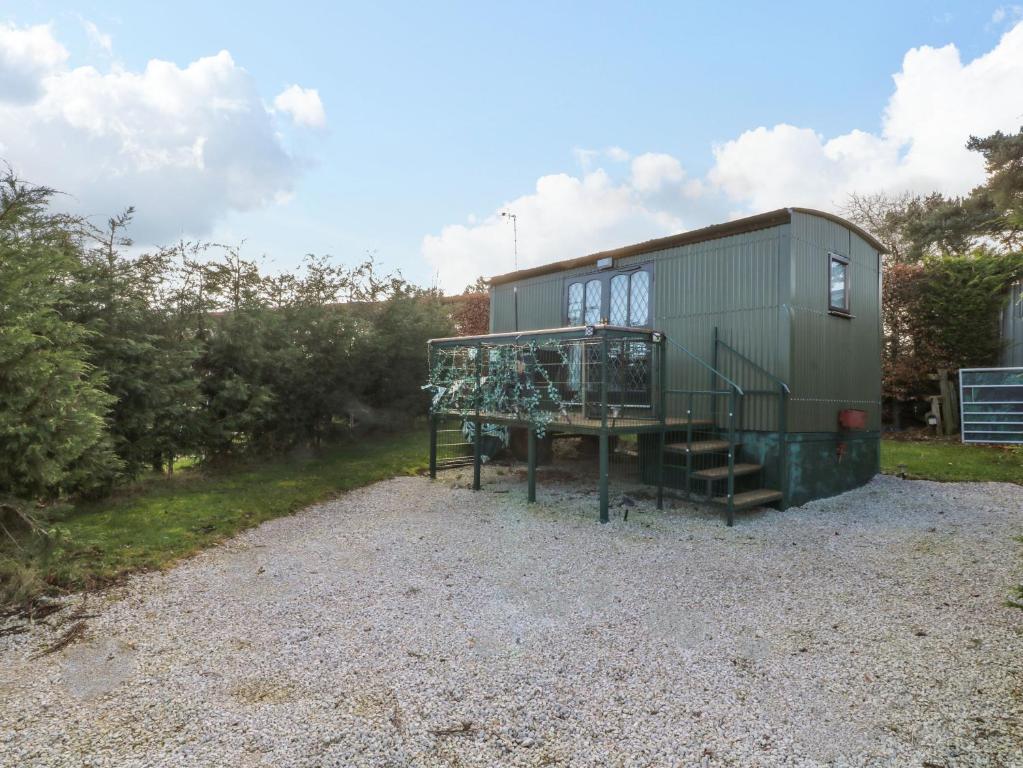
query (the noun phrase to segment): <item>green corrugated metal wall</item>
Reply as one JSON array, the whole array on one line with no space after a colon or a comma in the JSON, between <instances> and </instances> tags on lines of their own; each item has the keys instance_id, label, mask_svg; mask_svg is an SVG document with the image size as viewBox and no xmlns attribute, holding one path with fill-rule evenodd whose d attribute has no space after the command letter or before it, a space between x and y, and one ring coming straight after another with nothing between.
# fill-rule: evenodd
<instances>
[{"instance_id":1,"label":"green corrugated metal wall","mask_svg":"<svg viewBox=\"0 0 1023 768\"><path fill-rule=\"evenodd\" d=\"M655 327L708 362L713 360L713 333L716 326L722 339L784 380L787 374L781 330L784 324L780 307L782 251L787 225L686 246L659 253L654 267ZM668 356L673 363L669 373L669 387L681 389L707 389L711 383L709 374L669 347ZM776 429L776 400L751 396L745 404L748 429ZM738 365L735 358L720 356L718 369L743 386L757 388L767 386L758 375Z\"/></svg>"},{"instance_id":2,"label":"green corrugated metal wall","mask_svg":"<svg viewBox=\"0 0 1023 768\"><path fill-rule=\"evenodd\" d=\"M791 352L793 363L790 385L792 390L789 432L835 431L838 410L857 407L868 412L868 429L879 430L881 422L880 405L881 394L879 257L876 250L850 230L832 221L794 211L791 224L792 291L791 296L792 335ZM851 319L828 314L828 251L833 251L849 258Z\"/></svg>"},{"instance_id":3,"label":"green corrugated metal wall","mask_svg":"<svg viewBox=\"0 0 1023 768\"><path fill-rule=\"evenodd\" d=\"M836 430L837 412L843 408L861 408L869 412L869 429L880 428L880 349L878 253L857 235L835 222L793 211L792 223L618 260L616 267L653 262L654 326L708 361L713 357L713 328L718 327L721 338L786 382L792 389L787 430L791 432L828 432ZM498 332L556 327L564 324L564 285L569 278L595 271L590 266L496 286L491 291L491 331ZM827 277L829 249L850 258L852 319L827 314ZM669 350L674 365L668 376L670 388L705 389L710 385L708 374ZM747 429L776 430L776 400L751 396L746 404ZM770 381L725 355L719 357L719 369L747 388L769 388ZM518 328L515 324L515 286L518 290Z\"/></svg>"}]
</instances>

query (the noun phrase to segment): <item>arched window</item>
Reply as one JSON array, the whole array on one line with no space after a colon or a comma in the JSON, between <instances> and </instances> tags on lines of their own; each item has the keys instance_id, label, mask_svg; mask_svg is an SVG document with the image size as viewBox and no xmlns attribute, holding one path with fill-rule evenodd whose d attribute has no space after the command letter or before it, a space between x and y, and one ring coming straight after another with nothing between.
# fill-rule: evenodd
<instances>
[{"instance_id":1,"label":"arched window","mask_svg":"<svg viewBox=\"0 0 1023 768\"><path fill-rule=\"evenodd\" d=\"M630 269L604 273L597 276L587 276L566 282L566 320L568 326L596 324L605 321L612 325L622 326L645 327L652 325L650 290L651 286L651 268L649 264Z\"/></svg>"},{"instance_id":2,"label":"arched window","mask_svg":"<svg viewBox=\"0 0 1023 768\"><path fill-rule=\"evenodd\" d=\"M567 318L569 326L575 326L582 325L583 315L583 306L584 286L580 281L570 284L568 291L568 307Z\"/></svg>"},{"instance_id":3,"label":"arched window","mask_svg":"<svg viewBox=\"0 0 1023 768\"><path fill-rule=\"evenodd\" d=\"M625 326L629 324L629 290L630 276L626 274L617 274L610 280L610 305L609 322L613 325Z\"/></svg>"},{"instance_id":4,"label":"arched window","mask_svg":"<svg viewBox=\"0 0 1023 768\"><path fill-rule=\"evenodd\" d=\"M599 279L592 279L586 282L585 297L584 323L588 325L599 323L601 318L602 298L602 281Z\"/></svg>"},{"instance_id":5,"label":"arched window","mask_svg":"<svg viewBox=\"0 0 1023 768\"><path fill-rule=\"evenodd\" d=\"M649 273L643 269L632 274L630 278L628 325L635 326L650 326L649 309Z\"/></svg>"}]
</instances>

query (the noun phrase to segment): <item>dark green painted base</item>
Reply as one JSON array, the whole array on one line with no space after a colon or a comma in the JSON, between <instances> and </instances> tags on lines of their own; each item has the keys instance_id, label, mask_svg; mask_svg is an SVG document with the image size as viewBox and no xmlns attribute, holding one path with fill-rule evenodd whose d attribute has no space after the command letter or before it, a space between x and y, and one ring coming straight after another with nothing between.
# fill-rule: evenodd
<instances>
[{"instance_id":1,"label":"dark green painted base","mask_svg":"<svg viewBox=\"0 0 1023 768\"><path fill-rule=\"evenodd\" d=\"M789 506L799 505L812 500L836 495L866 484L880 471L880 434L875 432L852 432L848 433L797 433L788 435L788 450Z\"/></svg>"},{"instance_id":2,"label":"dark green painted base","mask_svg":"<svg viewBox=\"0 0 1023 768\"><path fill-rule=\"evenodd\" d=\"M878 433L791 433L786 435L787 451L783 484L781 467L778 457L778 434L766 432L744 432L737 435L741 446L737 446L736 462L752 462L764 465L761 474L736 478L736 492L760 487L781 490L787 495L780 507L799 505L811 500L835 495L865 484L880 471L880 437ZM656 485L658 435L639 435L641 473L644 483ZM685 490L684 455L668 455L663 473L665 487ZM724 464L726 459L722 456L693 456L693 469ZM685 442L685 433L668 433L666 443ZM692 490L701 493L706 490L704 483L694 484ZM723 482L714 485L713 491L721 493L724 486Z\"/></svg>"}]
</instances>

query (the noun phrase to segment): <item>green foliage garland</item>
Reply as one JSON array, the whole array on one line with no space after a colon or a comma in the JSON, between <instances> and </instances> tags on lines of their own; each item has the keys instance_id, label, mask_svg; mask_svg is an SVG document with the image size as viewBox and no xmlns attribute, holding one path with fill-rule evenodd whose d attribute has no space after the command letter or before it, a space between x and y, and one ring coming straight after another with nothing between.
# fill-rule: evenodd
<instances>
[{"instance_id":1,"label":"green foliage garland","mask_svg":"<svg viewBox=\"0 0 1023 768\"><path fill-rule=\"evenodd\" d=\"M466 419L474 418L477 410L485 417L489 415L509 416L529 425L539 437L544 437L548 426L558 415L566 411L566 404L557 385L551 378L548 369L551 365L568 367L570 342L547 342L541 345L534 341L525 344L514 344L496 346L470 345L455 347L440 347L433 351L435 358L431 367L429 383L423 387L432 393L431 407L432 413L455 413ZM539 362L540 352L555 356L555 361L544 364ZM479 383L477 387L477 365L479 369ZM485 355L481 361L477 359L480 354Z\"/></svg>"}]
</instances>

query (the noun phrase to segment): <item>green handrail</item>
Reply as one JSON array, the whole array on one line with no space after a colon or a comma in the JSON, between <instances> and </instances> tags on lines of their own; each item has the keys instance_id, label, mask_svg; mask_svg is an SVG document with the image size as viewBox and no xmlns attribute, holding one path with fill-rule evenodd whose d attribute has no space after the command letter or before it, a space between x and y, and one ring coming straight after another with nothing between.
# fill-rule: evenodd
<instances>
[{"instance_id":1,"label":"green handrail","mask_svg":"<svg viewBox=\"0 0 1023 768\"><path fill-rule=\"evenodd\" d=\"M741 397L744 393L742 387L736 383L684 346L676 342L669 337L665 336L665 341L683 352L708 371L720 378L732 388L735 393Z\"/></svg>"},{"instance_id":2,"label":"green handrail","mask_svg":"<svg viewBox=\"0 0 1023 768\"><path fill-rule=\"evenodd\" d=\"M765 368L757 363L747 356L740 352L717 336L716 343L743 360L743 361L757 369L782 387L787 394L791 393L790 389L785 382Z\"/></svg>"},{"instance_id":3,"label":"green handrail","mask_svg":"<svg viewBox=\"0 0 1023 768\"><path fill-rule=\"evenodd\" d=\"M783 495L782 503L783 509L787 504L788 496L786 435L787 431L787 400L791 395L791 390L786 382L727 343L720 339L716 326L714 332L715 350L720 346L760 372L778 385L780 391L766 390L747 390L748 394L778 396L777 430L778 434L778 468L780 488ZM715 360L717 356L715 351Z\"/></svg>"},{"instance_id":4,"label":"green handrail","mask_svg":"<svg viewBox=\"0 0 1023 768\"><path fill-rule=\"evenodd\" d=\"M665 335L665 341L682 352L711 374L711 390L667 390L674 394L688 394L685 477L687 496L691 491L692 473L693 397L698 394L709 394L716 399L717 395L727 393L729 398L728 405L727 433L728 437L727 512L727 525L731 526L734 522L735 477L734 470L735 464L736 414L745 392L739 384L684 346ZM728 386L724 389L717 389L716 379L721 380Z\"/></svg>"}]
</instances>

